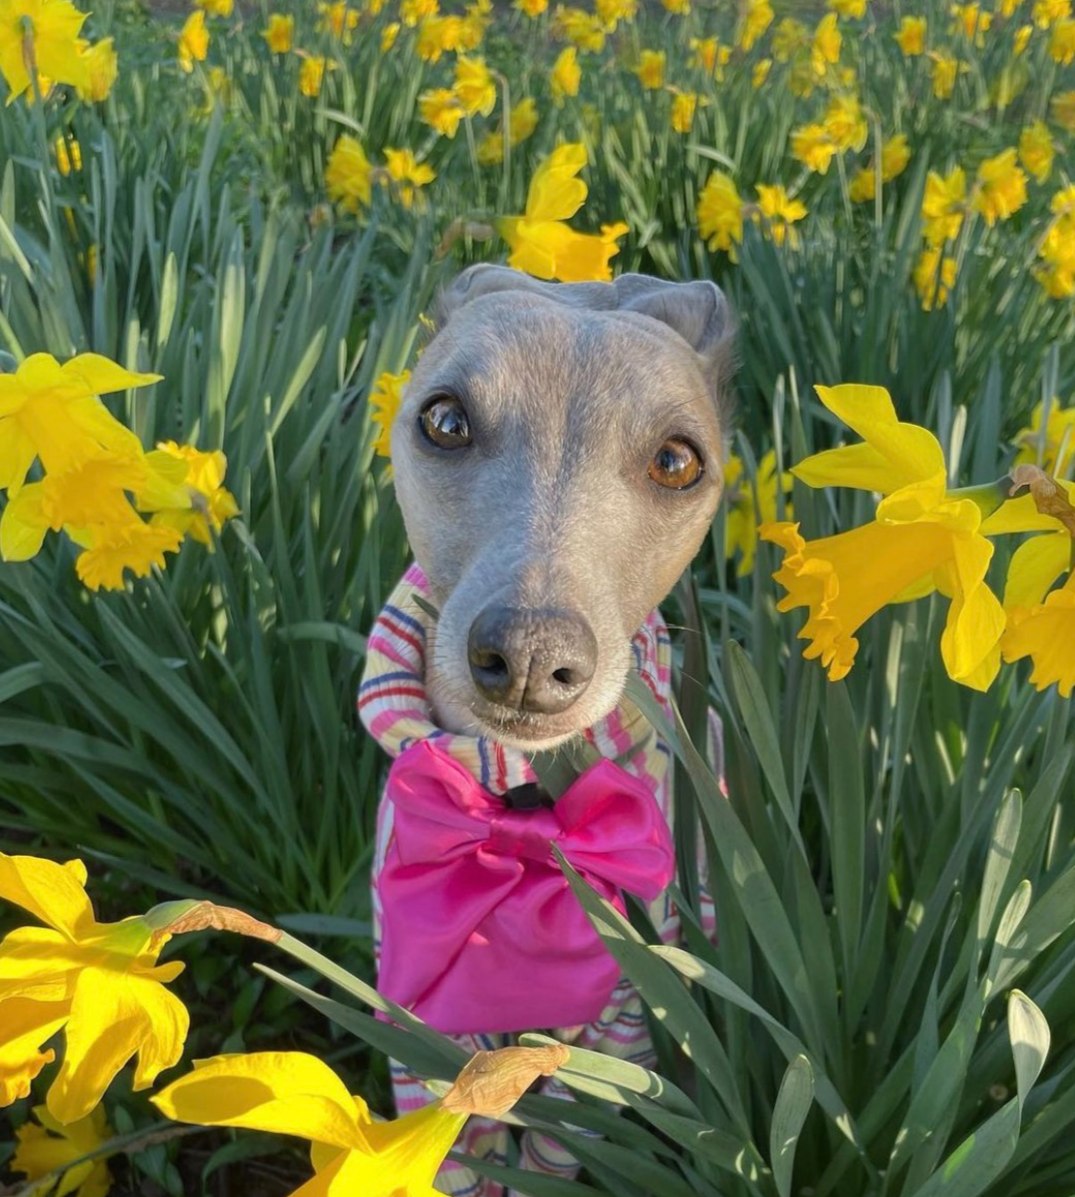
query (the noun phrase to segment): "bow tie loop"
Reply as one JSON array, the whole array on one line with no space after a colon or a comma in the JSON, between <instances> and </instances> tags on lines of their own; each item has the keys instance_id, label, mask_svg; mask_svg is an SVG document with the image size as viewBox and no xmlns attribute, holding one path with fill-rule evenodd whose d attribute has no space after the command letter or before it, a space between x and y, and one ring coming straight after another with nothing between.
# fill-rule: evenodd
<instances>
[{"instance_id":1,"label":"bow tie loop","mask_svg":"<svg viewBox=\"0 0 1075 1197\"><path fill-rule=\"evenodd\" d=\"M621 889L651 901L667 887L674 874L674 855L669 828L648 785L606 759L582 774L552 808L514 811L489 792L459 763L425 740L403 751L391 768L385 794L393 809L393 837L379 880L384 928L379 988L445 1033L486 1033L571 1025L599 1018L620 973L573 894L552 851L553 844L589 884L622 911Z\"/></svg>"}]
</instances>

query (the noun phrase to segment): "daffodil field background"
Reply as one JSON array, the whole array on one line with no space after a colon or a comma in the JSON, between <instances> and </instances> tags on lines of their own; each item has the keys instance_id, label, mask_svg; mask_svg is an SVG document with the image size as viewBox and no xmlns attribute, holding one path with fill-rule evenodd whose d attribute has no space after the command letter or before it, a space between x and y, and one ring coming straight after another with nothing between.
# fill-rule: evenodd
<instances>
[{"instance_id":1,"label":"daffodil field background","mask_svg":"<svg viewBox=\"0 0 1075 1197\"><path fill-rule=\"evenodd\" d=\"M454 1077L459 1053L435 1035L409 1036L348 1006L372 974L367 876L382 757L351 716L366 630L405 564L406 549L368 400L376 379L411 365L436 288L461 265L521 252L498 221L525 213L533 170L560 142L584 146L588 198L570 225L619 246L612 268L719 281L740 318L738 479L670 613L683 632L679 790L709 835L721 939L715 948L692 931L687 952L642 947L635 931L583 896L651 1008L663 1078L578 1052L565 1074L581 1101L560 1133L586 1166L580 1180L528 1180L534 1197L1013 1194L1068 1197L1075 1191L1075 726L1071 701L1029 685L1027 663L1008 665L984 694L951 682L937 652L946 606L938 597L886 607L864 627L856 667L836 684L801 656L800 617L776 613L778 551L763 542L742 571L743 530L789 506L810 538L858 527L874 515L868 493L753 484L766 451L784 468L847 437L812 388L856 381L888 387L900 416L938 434L953 485L983 484L1006 475L1034 405L1075 406L1075 67L1075 26L1067 0L999 0L981 5L792 2L646 5L598 0L596 16L531 5L436 9L430 0L287 8L294 27L272 26L267 3L195 18L101 0L81 36L114 40L119 74L98 101L63 88L0 110L0 370L33 353L98 353L164 381L108 400L147 447L170 438L225 452L238 509L211 553L194 544L121 592L89 594L74 575L74 546L55 535L30 563L0 565L0 849L87 860L98 905L118 917L166 896L215 897L313 941L358 976L349 995L306 995L317 1015L236 961L280 964L258 946L201 934L176 951L190 966L174 987L193 1012L187 1058L293 1043L321 1053L387 1113L382 1047L433 1076ZM117 1193L291 1193L305 1166L275 1139L219 1137L162 1142L113 1163ZM134 1142L160 1120L122 1081L107 1099L110 1125ZM711 701L725 719L727 802L695 751ZM16 53L24 0L0 0L0 68ZM559 1105L531 1096L515 1112L531 1124L563 1127ZM998 538L989 577L999 594L1016 537ZM900 134L910 155L899 174L881 151ZM318 963L309 958L294 984L313 985Z\"/></svg>"}]
</instances>

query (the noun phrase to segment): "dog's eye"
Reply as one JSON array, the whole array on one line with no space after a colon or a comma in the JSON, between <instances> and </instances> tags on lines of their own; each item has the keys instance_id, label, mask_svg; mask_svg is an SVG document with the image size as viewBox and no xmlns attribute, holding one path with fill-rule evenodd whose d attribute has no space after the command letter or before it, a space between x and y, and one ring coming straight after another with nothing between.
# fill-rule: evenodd
<instances>
[{"instance_id":1,"label":"dog's eye","mask_svg":"<svg viewBox=\"0 0 1075 1197\"><path fill-rule=\"evenodd\" d=\"M433 399L424 407L419 416L419 426L424 436L432 443L440 448L451 449L461 448L470 445L472 438L470 426L466 411L461 401L453 396L442 395Z\"/></svg>"},{"instance_id":2,"label":"dog's eye","mask_svg":"<svg viewBox=\"0 0 1075 1197\"><path fill-rule=\"evenodd\" d=\"M688 442L677 439L669 439L662 444L650 464L648 472L650 479L660 486L668 489L683 490L695 484L703 474L704 468L700 455Z\"/></svg>"}]
</instances>

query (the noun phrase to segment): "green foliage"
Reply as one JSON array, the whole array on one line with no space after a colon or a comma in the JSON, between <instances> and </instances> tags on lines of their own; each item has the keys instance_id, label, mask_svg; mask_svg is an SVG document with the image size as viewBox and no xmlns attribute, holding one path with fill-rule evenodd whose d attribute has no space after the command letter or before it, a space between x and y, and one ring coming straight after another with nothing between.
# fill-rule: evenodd
<instances>
[{"instance_id":1,"label":"green foliage","mask_svg":"<svg viewBox=\"0 0 1075 1197\"><path fill-rule=\"evenodd\" d=\"M115 401L146 445L171 437L223 449L241 512L210 552L188 547L164 572L119 594L89 596L74 579L72 547L55 537L31 564L0 566L0 824L6 840L109 864L119 895L132 878L167 893L218 896L318 940L346 935L369 957L368 867L382 759L352 716L365 632L407 559L403 531L383 468L374 464L367 396L373 379L412 361L424 313L445 271L499 252L463 237L440 263L433 248L452 221L523 211L531 168L560 138L584 140L590 152L588 220L625 218L633 230L616 267L720 280L740 317L741 456L753 463L771 441L784 465L833 441L831 421L808 396L814 383L873 381L890 387L902 416L937 430L957 482L988 482L1009 468L1007 441L1034 402L1073 393L1073 306L1048 299L1031 275L1040 229L1018 218L1001 232L976 225L958 243L959 278L948 307L924 313L912 286L926 173L994 153L1043 112L1052 76L1041 51L1008 103L998 103L992 81L1013 69L999 40L961 77L959 110L926 102L925 63L906 75L895 66L889 5L847 49L865 77L871 146L903 127L916 156L876 205L851 210L845 177L823 183L787 160L786 139L804 111L783 86L754 90L743 58L721 79L690 75L705 100L689 138L670 131L667 94L643 94L625 74L586 70L581 97L557 113L547 101L547 40L513 13L490 34L503 107L534 94L543 110L535 137L494 168L476 162L477 120L449 144L416 120L417 93L446 81L446 66L378 52L384 18L344 50L303 10L298 36L308 52L340 57L317 102L297 95L300 59L269 54L255 14L227 34L215 25L212 62L178 78L162 27L131 4L101 5L93 34L121 39L122 75L105 105L12 106L0 122L0 359L93 350L165 380ZM705 836L721 933L715 947L698 930L699 876L680 877L686 947L658 946L575 882L593 921L648 1003L662 1074L576 1049L564 1074L578 1106L528 1096L517 1120L556 1133L586 1166L580 1181L526 1180L535 1197L729 1197L743 1195L1068 1197L1075 1189L1075 778L1072 704L1028 688L1025 669L1007 669L987 695L960 690L940 668L938 601L890 608L867 624L853 674L835 686L801 656L796 621L775 612L774 551L761 545L752 576L730 576L723 516L676 600L684 638L676 729L679 839ZM287 936L303 976L266 972L352 1035L442 1081L455 1074L461 1051L378 997L362 977ZM810 202L811 225L797 250L780 249L750 224L736 262L706 253L695 230L697 196L711 168L731 170L743 187L784 178ZM324 207L324 162L339 131L358 133L373 157L396 145L427 153L439 173L434 206L404 211L384 187L359 222ZM266 1006L259 980L226 991L233 1010L202 1054L294 1033L294 1016ZM825 535L866 518L867 498L796 488L790 499L807 535ZM624 59L645 43L684 57L684 37L731 18L697 9L686 26L650 12L616 46ZM724 719L727 797L699 752L710 702ZM83 169L61 177L50 147L61 132L82 145ZM191 981L207 1011L225 978L200 959ZM141 1172L175 1192L174 1156L154 1148ZM397 1025L315 990L311 969ZM246 1149L228 1144L211 1159L207 1177ZM1071 181L1070 137L1056 173ZM1011 546L1001 545L991 578L999 580ZM813 21L822 6L782 6Z\"/></svg>"}]
</instances>

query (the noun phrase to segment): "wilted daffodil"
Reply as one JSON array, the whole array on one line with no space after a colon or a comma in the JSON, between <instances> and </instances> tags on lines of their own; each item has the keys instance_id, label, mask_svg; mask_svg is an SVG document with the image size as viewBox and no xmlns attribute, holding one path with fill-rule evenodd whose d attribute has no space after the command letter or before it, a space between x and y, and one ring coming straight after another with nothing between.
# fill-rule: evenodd
<instances>
[{"instance_id":1,"label":"wilted daffodil","mask_svg":"<svg viewBox=\"0 0 1075 1197\"><path fill-rule=\"evenodd\" d=\"M973 498L947 490L944 454L935 436L924 428L899 421L887 391L880 387L848 385L815 388L824 405L864 438L863 442L816 454L792 469L794 475L809 486L847 486L883 494L873 523L816 541L806 541L792 522L768 524L759 535L785 549L784 564L774 576L788 592L778 608L785 611L804 605L810 615L799 637L810 641L803 655L820 659L834 682L848 674L858 649L857 630L886 604L923 596L937 590L951 600L940 651L950 677L977 690L987 688L1000 666L999 640L1005 625L1003 608L984 581L994 548L982 533L983 510Z\"/></svg>"},{"instance_id":2,"label":"wilted daffodil","mask_svg":"<svg viewBox=\"0 0 1075 1197\"><path fill-rule=\"evenodd\" d=\"M78 1163L83 1157L99 1150L112 1136L103 1105L99 1106L89 1115L67 1125L60 1124L44 1105L32 1110L37 1122L28 1122L16 1131L17 1148L10 1162L11 1170L33 1182L54 1173L55 1178L33 1191L36 1197L56 1192L56 1197L72 1194L76 1197L104 1197L111 1189L112 1180L105 1157L98 1157Z\"/></svg>"},{"instance_id":3,"label":"wilted daffodil","mask_svg":"<svg viewBox=\"0 0 1075 1197\"><path fill-rule=\"evenodd\" d=\"M170 934L139 916L112 923L98 923L85 888L86 869L79 860L62 865L36 857L0 855L0 898L28 911L47 926L19 927L0 941L0 1105L27 1095L31 1081L55 1053L43 1046L62 1028L66 1044L61 1067L45 1099L51 1116L65 1125L86 1117L97 1105L114 1076L134 1056L138 1056L133 1087L143 1090L180 1058L188 1026L186 1007L164 986L182 971L182 962L159 965L156 960Z\"/></svg>"},{"instance_id":4,"label":"wilted daffodil","mask_svg":"<svg viewBox=\"0 0 1075 1197\"><path fill-rule=\"evenodd\" d=\"M322 1061L303 1053L263 1053L221 1056L195 1063L194 1071L150 1099L167 1117L192 1124L237 1127L299 1136L312 1142L311 1161L316 1175L291 1197L438 1197L432 1181L470 1113L502 1117L538 1075L549 1075L570 1056L567 1048L558 1045L545 1048L512 1048L480 1053L469 1063L445 1097L392 1121L375 1121L362 1098L350 1095L340 1078Z\"/></svg>"},{"instance_id":5,"label":"wilted daffodil","mask_svg":"<svg viewBox=\"0 0 1075 1197\"><path fill-rule=\"evenodd\" d=\"M530 183L525 215L500 218L497 228L512 249L507 263L512 267L543 279L557 279L564 282L607 281L611 276L609 261L618 251L617 239L629 230L626 224L603 225L600 235L581 234L571 229L565 222L577 212L586 198L588 186L576 176L587 161L585 148L580 144L567 144L559 147L539 165Z\"/></svg>"}]
</instances>

